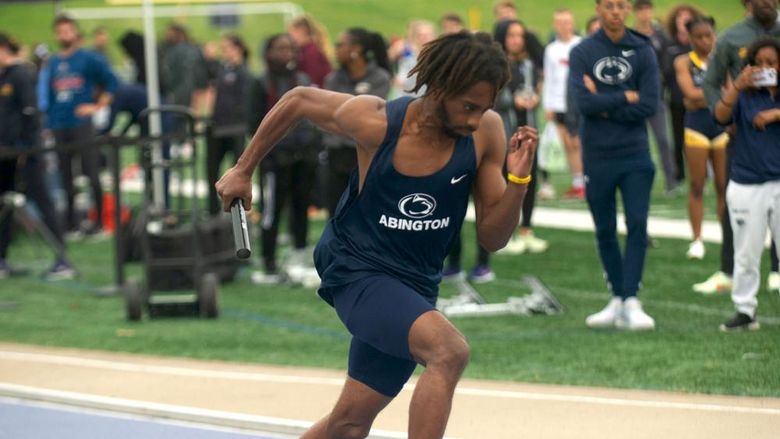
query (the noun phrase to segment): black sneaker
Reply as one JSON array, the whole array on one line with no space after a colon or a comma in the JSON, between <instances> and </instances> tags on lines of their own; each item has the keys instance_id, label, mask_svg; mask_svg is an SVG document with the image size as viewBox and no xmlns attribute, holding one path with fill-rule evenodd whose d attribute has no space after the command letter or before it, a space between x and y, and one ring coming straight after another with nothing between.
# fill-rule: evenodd
<instances>
[{"instance_id":1,"label":"black sneaker","mask_svg":"<svg viewBox=\"0 0 780 439\"><path fill-rule=\"evenodd\" d=\"M97 242L98 241L102 241L110 237L110 233L109 233L99 225L92 225L85 229L84 234L84 238L89 241Z\"/></svg>"},{"instance_id":2,"label":"black sneaker","mask_svg":"<svg viewBox=\"0 0 780 439\"><path fill-rule=\"evenodd\" d=\"M758 321L754 318L752 318L746 314L737 312L735 316L731 319L724 323L720 325L720 330L724 332L729 332L739 330L747 330L754 331L759 329L760 325Z\"/></svg>"},{"instance_id":3,"label":"black sneaker","mask_svg":"<svg viewBox=\"0 0 780 439\"><path fill-rule=\"evenodd\" d=\"M6 263L4 259L0 259L0 279L4 279L10 277L11 275L11 270L7 263Z\"/></svg>"},{"instance_id":4,"label":"black sneaker","mask_svg":"<svg viewBox=\"0 0 780 439\"><path fill-rule=\"evenodd\" d=\"M45 280L50 281L55 281L68 280L76 278L77 274L76 270L71 266L69 262L65 261L57 261L43 276Z\"/></svg>"}]
</instances>

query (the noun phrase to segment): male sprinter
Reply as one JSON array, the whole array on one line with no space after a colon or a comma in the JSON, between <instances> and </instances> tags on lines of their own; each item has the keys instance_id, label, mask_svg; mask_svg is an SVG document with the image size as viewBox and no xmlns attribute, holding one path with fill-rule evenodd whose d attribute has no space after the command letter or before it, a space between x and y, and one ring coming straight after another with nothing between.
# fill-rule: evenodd
<instances>
[{"instance_id":1,"label":"male sprinter","mask_svg":"<svg viewBox=\"0 0 780 439\"><path fill-rule=\"evenodd\" d=\"M353 139L357 145L358 167L315 251L315 264L322 278L320 296L330 303L353 336L350 350L348 379L333 411L303 435L304 439L339 438L366 438L377 414L399 393L418 363L426 368L418 382L410 406L409 439L443 438L454 391L469 358L469 347L463 335L434 308L444 260L461 227L472 187L476 206L479 243L492 252L504 247L517 224L537 143L537 132L525 126L512 136L508 156L501 118L492 109L498 92L509 79L508 62L501 48L486 35L463 32L444 36L424 46L416 67L409 73L417 78L413 91L428 90L421 99L403 98L388 102L370 95L354 96L305 87L295 89L283 96L263 121L238 163L216 184L227 211L232 199L241 198L246 206L251 206L251 176L258 163L287 131L305 117L328 131ZM505 183L502 167L505 157L510 183Z\"/></svg>"}]
</instances>

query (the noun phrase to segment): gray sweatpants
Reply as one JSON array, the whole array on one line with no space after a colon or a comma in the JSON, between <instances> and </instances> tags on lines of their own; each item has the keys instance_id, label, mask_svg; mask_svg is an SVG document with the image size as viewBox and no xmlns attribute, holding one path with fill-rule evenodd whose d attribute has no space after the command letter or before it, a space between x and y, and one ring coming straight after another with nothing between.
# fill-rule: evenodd
<instances>
[{"instance_id":1,"label":"gray sweatpants","mask_svg":"<svg viewBox=\"0 0 780 439\"><path fill-rule=\"evenodd\" d=\"M729 181L726 194L731 223L733 230L734 256L734 265L732 299L738 312L754 317L758 304L757 296L760 286L760 261L767 235L767 229L771 230L771 234L779 246L780 228L780 180L760 184L746 185Z\"/></svg>"}]
</instances>

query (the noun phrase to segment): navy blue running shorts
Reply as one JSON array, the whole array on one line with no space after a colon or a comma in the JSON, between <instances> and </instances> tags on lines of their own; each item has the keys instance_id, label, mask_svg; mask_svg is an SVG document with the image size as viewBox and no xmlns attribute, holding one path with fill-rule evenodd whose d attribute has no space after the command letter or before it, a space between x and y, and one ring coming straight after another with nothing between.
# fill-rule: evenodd
<instances>
[{"instance_id":1,"label":"navy blue running shorts","mask_svg":"<svg viewBox=\"0 0 780 439\"><path fill-rule=\"evenodd\" d=\"M353 336L350 348L348 373L350 377L364 384L385 396L394 397L399 393L414 371L416 364L410 352L408 337L412 325L422 314L435 309L435 298L425 297L400 281L387 275L379 274L361 279L343 287L331 289L335 309L339 317Z\"/></svg>"}]
</instances>

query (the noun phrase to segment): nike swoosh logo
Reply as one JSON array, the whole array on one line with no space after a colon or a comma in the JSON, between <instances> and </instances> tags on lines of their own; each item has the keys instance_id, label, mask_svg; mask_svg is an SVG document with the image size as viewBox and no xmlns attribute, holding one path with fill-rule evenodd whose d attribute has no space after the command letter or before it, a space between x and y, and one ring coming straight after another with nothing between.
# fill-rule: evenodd
<instances>
[{"instance_id":1,"label":"nike swoosh logo","mask_svg":"<svg viewBox=\"0 0 780 439\"><path fill-rule=\"evenodd\" d=\"M623 50L621 52L624 57L629 57L634 55L635 53L635 51L633 50Z\"/></svg>"},{"instance_id":2,"label":"nike swoosh logo","mask_svg":"<svg viewBox=\"0 0 780 439\"><path fill-rule=\"evenodd\" d=\"M465 174L461 176L456 178L454 176L451 180L451 184L456 184L465 178L468 174Z\"/></svg>"}]
</instances>

